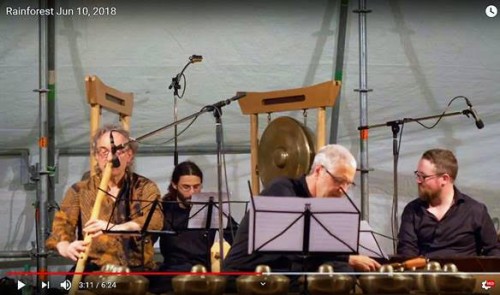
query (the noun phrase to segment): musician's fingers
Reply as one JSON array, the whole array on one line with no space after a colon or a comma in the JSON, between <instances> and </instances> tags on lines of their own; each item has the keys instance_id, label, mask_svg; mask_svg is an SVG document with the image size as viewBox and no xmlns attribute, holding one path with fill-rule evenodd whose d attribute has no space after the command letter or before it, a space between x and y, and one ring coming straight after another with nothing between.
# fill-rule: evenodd
<instances>
[{"instance_id":1,"label":"musician's fingers","mask_svg":"<svg viewBox=\"0 0 500 295\"><path fill-rule=\"evenodd\" d=\"M93 239L103 234L102 230L99 230L91 234L91 236Z\"/></svg>"},{"instance_id":2,"label":"musician's fingers","mask_svg":"<svg viewBox=\"0 0 500 295\"><path fill-rule=\"evenodd\" d=\"M380 264L376 261L370 258L367 259L369 259L368 263L369 271L375 271L379 269L380 268Z\"/></svg>"},{"instance_id":3,"label":"musician's fingers","mask_svg":"<svg viewBox=\"0 0 500 295\"><path fill-rule=\"evenodd\" d=\"M82 252L85 251L85 247L81 246L80 242L78 241L76 241L72 243L68 249L67 256L69 258L75 261L77 260Z\"/></svg>"},{"instance_id":4,"label":"musician's fingers","mask_svg":"<svg viewBox=\"0 0 500 295\"><path fill-rule=\"evenodd\" d=\"M78 241L78 243L76 243L74 247L75 251L80 252L84 252L86 248L83 242L84 241Z\"/></svg>"},{"instance_id":5,"label":"musician's fingers","mask_svg":"<svg viewBox=\"0 0 500 295\"><path fill-rule=\"evenodd\" d=\"M71 254L69 258L73 260L73 261L77 261L79 257L79 253L75 253Z\"/></svg>"},{"instance_id":6,"label":"musician's fingers","mask_svg":"<svg viewBox=\"0 0 500 295\"><path fill-rule=\"evenodd\" d=\"M109 225L111 225L106 222L101 220L92 220L92 222L89 221L85 227L84 227L83 231L87 233L92 233L92 234L98 231L105 230L106 230Z\"/></svg>"},{"instance_id":7,"label":"musician's fingers","mask_svg":"<svg viewBox=\"0 0 500 295\"><path fill-rule=\"evenodd\" d=\"M95 224L90 224L86 225L83 229L83 232L87 234L92 233L96 230Z\"/></svg>"},{"instance_id":8,"label":"musician's fingers","mask_svg":"<svg viewBox=\"0 0 500 295\"><path fill-rule=\"evenodd\" d=\"M71 249L67 248L64 252L60 252L61 256L71 259L74 261L75 260L74 255L74 254Z\"/></svg>"},{"instance_id":9,"label":"musician's fingers","mask_svg":"<svg viewBox=\"0 0 500 295\"><path fill-rule=\"evenodd\" d=\"M89 219L85 224L84 227L87 227L92 225L96 223L97 221L98 223L98 220L94 218L91 218L93 219Z\"/></svg>"},{"instance_id":10,"label":"musician's fingers","mask_svg":"<svg viewBox=\"0 0 500 295\"><path fill-rule=\"evenodd\" d=\"M93 234L103 229L99 223L92 223L84 228L83 231L87 234Z\"/></svg>"}]
</instances>

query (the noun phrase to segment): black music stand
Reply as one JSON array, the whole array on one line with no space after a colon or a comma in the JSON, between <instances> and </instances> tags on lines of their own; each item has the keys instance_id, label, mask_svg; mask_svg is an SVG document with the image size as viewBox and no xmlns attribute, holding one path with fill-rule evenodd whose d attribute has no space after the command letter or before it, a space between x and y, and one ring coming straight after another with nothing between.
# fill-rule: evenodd
<instances>
[{"instance_id":1,"label":"black music stand","mask_svg":"<svg viewBox=\"0 0 500 295\"><path fill-rule=\"evenodd\" d=\"M218 193L214 192L204 192L195 194L191 198L192 207L189 216L188 229L204 229L206 230L219 228L219 219L217 218L219 215L219 203L215 200L217 200ZM229 199L227 193L222 193L222 204L223 223L222 221L223 229L227 227L229 215Z\"/></svg>"},{"instance_id":2,"label":"black music stand","mask_svg":"<svg viewBox=\"0 0 500 295\"><path fill-rule=\"evenodd\" d=\"M207 260L210 264L211 258L210 251L211 247L209 237L209 232L212 230L218 230L221 228L219 225L219 208L217 200L218 193L214 192L204 192L195 194L191 198L191 202L192 206L189 215L188 224L187 228L193 230L204 230L207 244ZM222 228L225 229L227 226L229 218L228 210L229 200L227 193L222 193Z\"/></svg>"},{"instance_id":3,"label":"black music stand","mask_svg":"<svg viewBox=\"0 0 500 295\"><path fill-rule=\"evenodd\" d=\"M388 257L384 251L383 251L374 235L375 233L370 226L367 221L361 219L360 227L359 250L359 254L368 256L374 258L388 259Z\"/></svg>"},{"instance_id":4,"label":"black music stand","mask_svg":"<svg viewBox=\"0 0 500 295\"><path fill-rule=\"evenodd\" d=\"M248 251L250 255L254 252L267 253L286 253L303 255L304 261L303 270L307 272L307 258L313 254L354 254L358 253L360 226L360 212L348 196L341 198L307 198L260 196L252 199L249 215L249 236ZM304 291L308 293L306 276Z\"/></svg>"},{"instance_id":5,"label":"black music stand","mask_svg":"<svg viewBox=\"0 0 500 295\"><path fill-rule=\"evenodd\" d=\"M143 207L151 206L143 226L140 231L122 230L113 230L110 228L106 230L103 230L103 233L108 234L116 234L125 235L123 234L132 235L141 235L141 252L142 268L144 268L144 246L146 239L147 235L174 235L178 233L174 231L160 230L148 230L149 225L151 221L153 215L160 201L157 199L150 202L151 204ZM108 227L111 220L109 219L107 229Z\"/></svg>"}]
</instances>

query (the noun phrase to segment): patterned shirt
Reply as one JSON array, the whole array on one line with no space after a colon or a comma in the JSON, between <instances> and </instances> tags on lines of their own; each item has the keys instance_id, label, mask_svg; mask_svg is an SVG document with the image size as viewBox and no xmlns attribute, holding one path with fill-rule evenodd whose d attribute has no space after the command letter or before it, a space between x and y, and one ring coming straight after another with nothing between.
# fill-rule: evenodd
<instances>
[{"instance_id":1,"label":"patterned shirt","mask_svg":"<svg viewBox=\"0 0 500 295\"><path fill-rule=\"evenodd\" d=\"M134 220L142 228L150 211L152 201L160 199L160 192L156 184L150 180L134 173L129 173L125 178L115 202L111 197L104 196L98 219L104 220L114 224L119 224ZM55 215L52 226L52 232L46 243L48 249L56 250L57 243L64 241L73 242L76 238L78 224L85 225L90 218L97 194L101 178L101 175L95 175L86 180L78 182L69 188L61 204L60 209ZM142 245L144 245L144 269L154 269L154 240L148 235L143 243L140 235L111 234L103 234L92 240L87 263L93 263L99 266L110 264L132 267L142 267ZM149 225L148 230L160 230L163 225L163 218L160 206L157 206Z\"/></svg>"}]
</instances>

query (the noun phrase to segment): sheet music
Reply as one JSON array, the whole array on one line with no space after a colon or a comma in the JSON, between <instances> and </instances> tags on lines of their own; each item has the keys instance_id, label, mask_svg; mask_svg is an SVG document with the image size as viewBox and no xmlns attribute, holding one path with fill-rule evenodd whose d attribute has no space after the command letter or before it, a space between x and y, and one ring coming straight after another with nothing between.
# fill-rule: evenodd
<instances>
[{"instance_id":1,"label":"sheet music","mask_svg":"<svg viewBox=\"0 0 500 295\"><path fill-rule=\"evenodd\" d=\"M249 215L249 254L255 251L270 251L299 252L303 251L304 227L304 218L303 214L307 205L312 213L310 231L309 252L328 252L353 253L357 251L359 230L359 211L348 198L311 198L289 197L257 196L252 199Z\"/></svg>"},{"instance_id":2,"label":"sheet music","mask_svg":"<svg viewBox=\"0 0 500 295\"><path fill-rule=\"evenodd\" d=\"M381 248L376 238L375 237L372 229L366 220L362 220L360 224L360 229L359 252L360 255L365 255L370 257L383 258L389 258L386 254Z\"/></svg>"},{"instance_id":3,"label":"sheet music","mask_svg":"<svg viewBox=\"0 0 500 295\"><path fill-rule=\"evenodd\" d=\"M208 212L209 203L212 198L212 212L211 217L210 228L215 229L219 229L219 215L218 192L204 192L202 193L194 194L191 198L192 207L191 207L188 224L188 228L195 229L201 229L206 228L206 224ZM223 221L223 228L227 228L229 211L228 194L226 193L222 193Z\"/></svg>"}]
</instances>

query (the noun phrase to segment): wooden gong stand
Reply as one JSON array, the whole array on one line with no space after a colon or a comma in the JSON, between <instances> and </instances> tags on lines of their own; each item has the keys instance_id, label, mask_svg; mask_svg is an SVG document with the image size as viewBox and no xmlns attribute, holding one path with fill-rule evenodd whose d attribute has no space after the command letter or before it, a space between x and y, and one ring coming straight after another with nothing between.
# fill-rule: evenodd
<instances>
[{"instance_id":1,"label":"wooden gong stand","mask_svg":"<svg viewBox=\"0 0 500 295\"><path fill-rule=\"evenodd\" d=\"M341 82L333 80L306 87L265 92L246 92L246 96L238 100L242 113L250 116L250 133L251 155L251 183L253 195L258 195L260 191L260 185L258 161L258 148L259 144L258 121L258 115L264 113L304 110L314 108L318 108L316 130L316 150L325 145L326 141L326 107L330 107L334 105L340 89Z\"/></svg>"},{"instance_id":2,"label":"wooden gong stand","mask_svg":"<svg viewBox=\"0 0 500 295\"><path fill-rule=\"evenodd\" d=\"M130 120L132 115L133 101L133 93L126 93L117 90L104 84L97 76L93 75L94 76L86 76L85 80L87 99L91 109L90 114L90 174L93 175L97 172L95 170L97 163L92 149L93 139L101 123L101 117L103 108L119 115L120 122L123 128L128 131L130 130Z\"/></svg>"}]
</instances>

